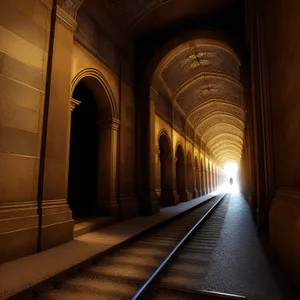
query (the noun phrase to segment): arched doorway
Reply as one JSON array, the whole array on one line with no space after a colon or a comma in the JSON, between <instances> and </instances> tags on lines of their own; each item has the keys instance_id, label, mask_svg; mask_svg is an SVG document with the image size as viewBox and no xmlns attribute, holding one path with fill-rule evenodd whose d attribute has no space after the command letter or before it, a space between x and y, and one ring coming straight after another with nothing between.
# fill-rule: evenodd
<instances>
[{"instance_id":1,"label":"arched doorway","mask_svg":"<svg viewBox=\"0 0 300 300\"><path fill-rule=\"evenodd\" d=\"M198 161L198 159L195 155L195 178L196 182L195 187L195 193L198 193L194 196L198 197L201 196L201 188L200 175L200 171Z\"/></svg>"},{"instance_id":2,"label":"arched doorway","mask_svg":"<svg viewBox=\"0 0 300 300\"><path fill-rule=\"evenodd\" d=\"M193 170L192 157L190 152L188 152L187 157L187 184L189 195L189 199L193 199L194 197L194 177Z\"/></svg>"},{"instance_id":3,"label":"arched doorway","mask_svg":"<svg viewBox=\"0 0 300 300\"><path fill-rule=\"evenodd\" d=\"M181 202L184 202L188 200L188 194L186 188L186 181L185 168L184 153L181 145L178 145L178 146L176 150L176 184L177 192L179 196Z\"/></svg>"},{"instance_id":4,"label":"arched doorway","mask_svg":"<svg viewBox=\"0 0 300 300\"><path fill-rule=\"evenodd\" d=\"M97 125L98 116L97 111L97 102L91 90L85 85L83 81L80 81L76 86L73 93L73 98L80 102L80 105L73 110L71 114L70 152L69 161L68 195L68 202L74 218L93 215L96 215L97 197L98 168L99 158L99 131Z\"/></svg>"},{"instance_id":5,"label":"arched doorway","mask_svg":"<svg viewBox=\"0 0 300 300\"><path fill-rule=\"evenodd\" d=\"M77 105L73 110L71 114L70 146L69 159L68 196L68 202L73 213L75 220L81 220L87 217L102 216L118 216L118 207L116 199L116 159L118 143L117 133L119 122L113 116L113 112L111 103L103 84L96 78L92 76L86 76L79 80L74 87L72 95L72 101L76 101Z\"/></svg>"},{"instance_id":6,"label":"arched doorway","mask_svg":"<svg viewBox=\"0 0 300 300\"><path fill-rule=\"evenodd\" d=\"M163 207L164 206L172 205L172 196L173 192L172 187L172 156L170 142L166 134L162 134L159 139L160 162L160 166L161 176L160 175L161 183L161 188L160 203Z\"/></svg>"}]
</instances>

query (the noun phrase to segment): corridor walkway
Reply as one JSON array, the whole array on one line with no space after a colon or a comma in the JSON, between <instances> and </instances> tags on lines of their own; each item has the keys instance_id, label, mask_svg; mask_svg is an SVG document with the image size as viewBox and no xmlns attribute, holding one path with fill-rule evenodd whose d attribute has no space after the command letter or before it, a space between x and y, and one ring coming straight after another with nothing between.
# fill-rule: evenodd
<instances>
[{"instance_id":1,"label":"corridor walkway","mask_svg":"<svg viewBox=\"0 0 300 300\"><path fill-rule=\"evenodd\" d=\"M262 245L267 244L265 238L260 237L261 233L256 230L249 206L241 194L233 191L230 197L228 208L222 230L220 234L218 243L213 254L211 266L204 280L199 283L199 289L242 295L254 300L282 300L294 299L288 286L287 286L283 276L274 263L266 258L267 247ZM268 253L269 258L271 253Z\"/></svg>"}]
</instances>

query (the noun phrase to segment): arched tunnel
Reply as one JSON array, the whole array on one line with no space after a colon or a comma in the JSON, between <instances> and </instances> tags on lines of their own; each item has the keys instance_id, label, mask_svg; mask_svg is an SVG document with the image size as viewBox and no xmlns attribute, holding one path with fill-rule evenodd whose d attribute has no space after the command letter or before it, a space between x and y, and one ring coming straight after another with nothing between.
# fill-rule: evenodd
<instances>
[{"instance_id":1,"label":"arched tunnel","mask_svg":"<svg viewBox=\"0 0 300 300\"><path fill-rule=\"evenodd\" d=\"M298 0L118 0L13 0L0 3L0 299L145 299L250 299L257 300L298 299L300 290L300 101L300 38L300 5Z\"/></svg>"}]
</instances>

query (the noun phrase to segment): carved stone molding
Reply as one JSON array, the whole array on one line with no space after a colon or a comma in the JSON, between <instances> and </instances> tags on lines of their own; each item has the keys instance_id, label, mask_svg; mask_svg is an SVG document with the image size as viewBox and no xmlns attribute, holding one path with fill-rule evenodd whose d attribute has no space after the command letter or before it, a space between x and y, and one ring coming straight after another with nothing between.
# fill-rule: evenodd
<instances>
[{"instance_id":1,"label":"carved stone molding","mask_svg":"<svg viewBox=\"0 0 300 300\"><path fill-rule=\"evenodd\" d=\"M155 145L155 154L159 155L160 153L160 151L159 146Z\"/></svg>"},{"instance_id":2,"label":"carved stone molding","mask_svg":"<svg viewBox=\"0 0 300 300\"><path fill-rule=\"evenodd\" d=\"M57 16L57 22L59 23L66 28L74 33L76 31L77 23L74 18L63 9L59 6L57 6L56 14Z\"/></svg>"},{"instance_id":3,"label":"carved stone molding","mask_svg":"<svg viewBox=\"0 0 300 300\"><path fill-rule=\"evenodd\" d=\"M70 111L72 112L75 108L77 106L82 102L80 101L79 101L73 98L71 98L70 103Z\"/></svg>"},{"instance_id":4,"label":"carved stone molding","mask_svg":"<svg viewBox=\"0 0 300 300\"><path fill-rule=\"evenodd\" d=\"M116 131L118 130L121 123L121 121L117 119L113 118L113 119L97 121L98 127L101 129L111 129Z\"/></svg>"},{"instance_id":5,"label":"carved stone molding","mask_svg":"<svg viewBox=\"0 0 300 300\"><path fill-rule=\"evenodd\" d=\"M58 4L59 8L60 7L75 20L76 20L76 17L77 11L83 2L85 0L58 0L57 4Z\"/></svg>"}]
</instances>

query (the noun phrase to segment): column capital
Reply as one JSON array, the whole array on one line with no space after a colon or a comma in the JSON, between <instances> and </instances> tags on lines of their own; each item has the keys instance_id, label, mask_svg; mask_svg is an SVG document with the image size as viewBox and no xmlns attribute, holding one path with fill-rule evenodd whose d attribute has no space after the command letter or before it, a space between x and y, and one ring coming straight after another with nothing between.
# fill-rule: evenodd
<instances>
[{"instance_id":1,"label":"column capital","mask_svg":"<svg viewBox=\"0 0 300 300\"><path fill-rule=\"evenodd\" d=\"M70 103L70 111L72 112L75 108L77 106L82 102L80 101L79 101L73 98L71 98Z\"/></svg>"},{"instance_id":2,"label":"column capital","mask_svg":"<svg viewBox=\"0 0 300 300\"><path fill-rule=\"evenodd\" d=\"M84 0L58 0L56 9L57 21L62 25L69 30L74 33L76 30L77 24L76 20L77 12Z\"/></svg>"},{"instance_id":3,"label":"column capital","mask_svg":"<svg viewBox=\"0 0 300 300\"><path fill-rule=\"evenodd\" d=\"M73 17L69 14L62 8L59 6L57 6L56 10L57 22L73 33L76 31L77 23Z\"/></svg>"},{"instance_id":4,"label":"column capital","mask_svg":"<svg viewBox=\"0 0 300 300\"><path fill-rule=\"evenodd\" d=\"M160 151L159 146L155 145L155 154L159 155L160 153Z\"/></svg>"},{"instance_id":5,"label":"column capital","mask_svg":"<svg viewBox=\"0 0 300 300\"><path fill-rule=\"evenodd\" d=\"M119 128L121 121L115 118L112 118L112 119L97 121L96 123L98 124L99 128L104 129L109 129L116 130L116 132Z\"/></svg>"},{"instance_id":6,"label":"column capital","mask_svg":"<svg viewBox=\"0 0 300 300\"><path fill-rule=\"evenodd\" d=\"M58 6L62 9L68 14L75 20L76 20L77 12L79 8L83 2L85 0L58 0L57 2Z\"/></svg>"}]
</instances>

